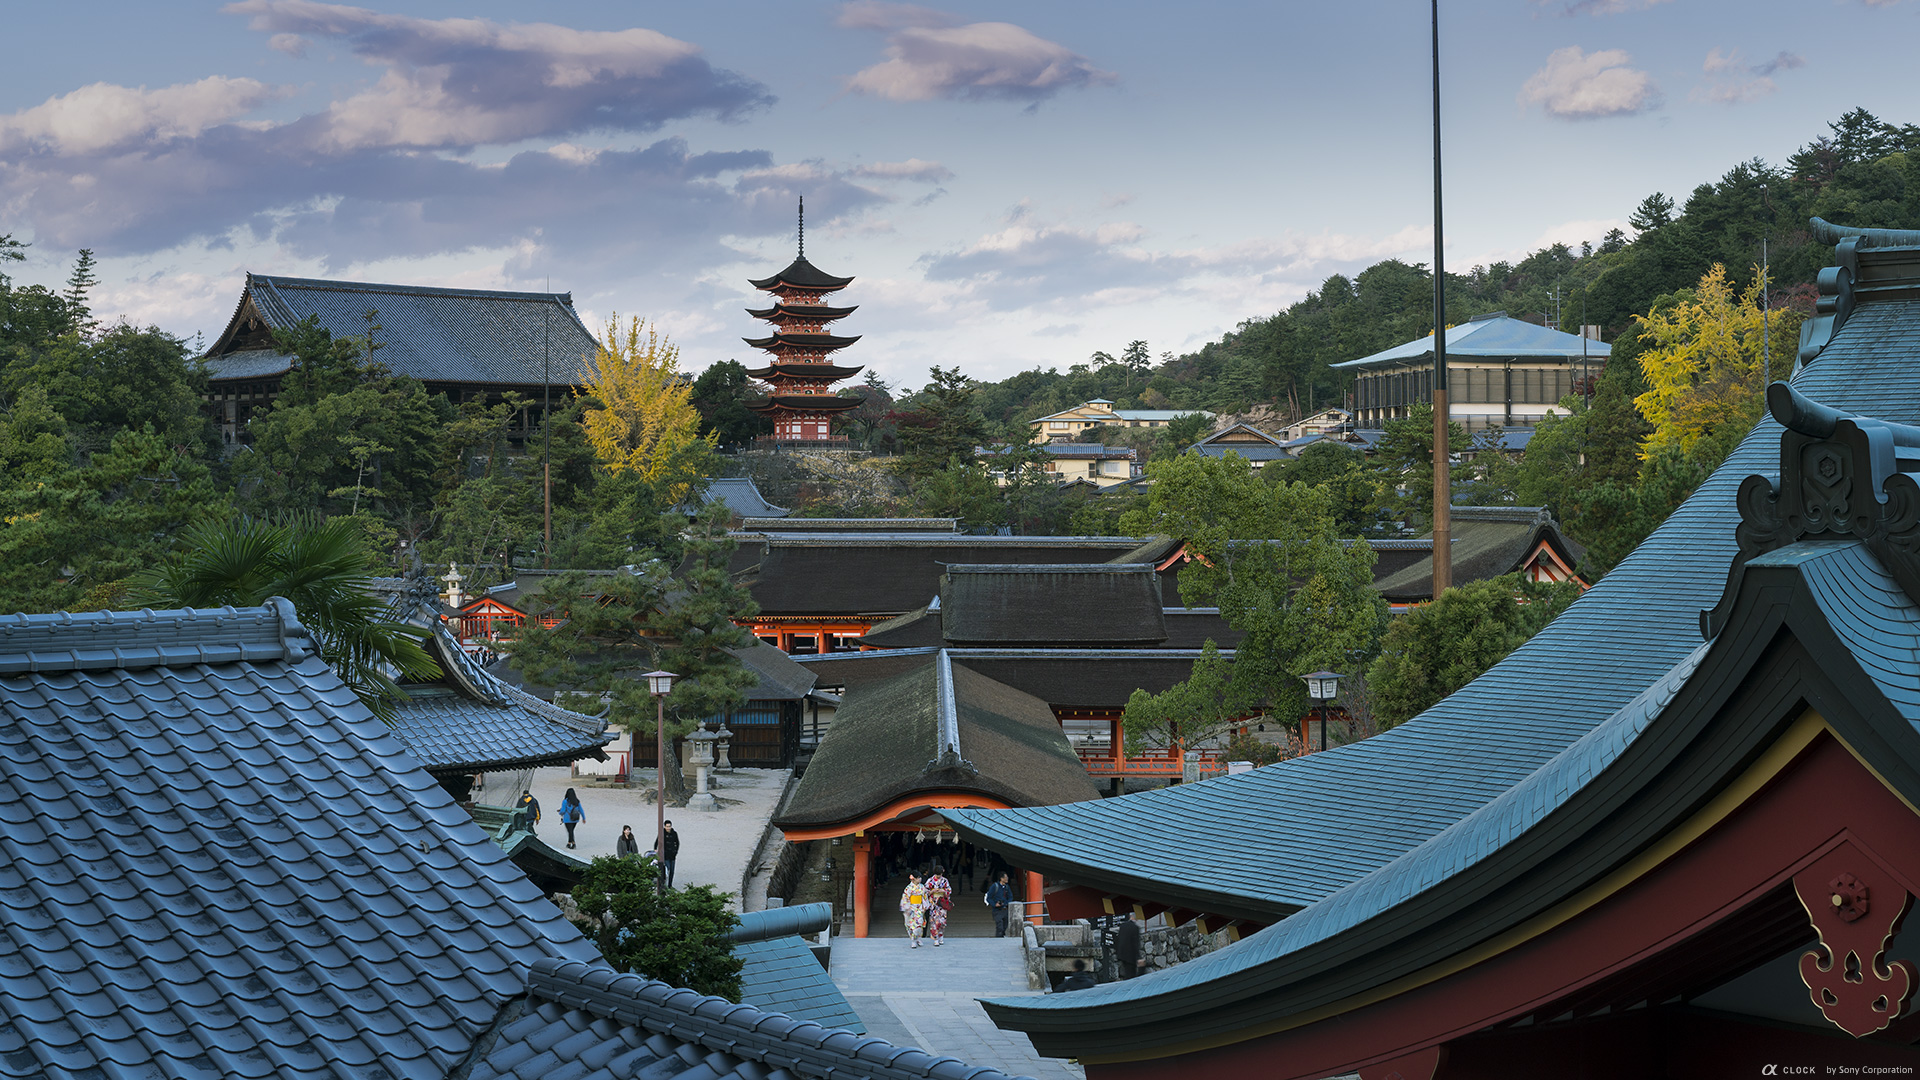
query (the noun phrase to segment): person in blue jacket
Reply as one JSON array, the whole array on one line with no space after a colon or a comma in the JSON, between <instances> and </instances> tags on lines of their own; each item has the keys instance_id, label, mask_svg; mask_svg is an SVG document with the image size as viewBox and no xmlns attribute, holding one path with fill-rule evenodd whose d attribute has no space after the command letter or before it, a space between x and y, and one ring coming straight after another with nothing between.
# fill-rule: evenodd
<instances>
[{"instance_id":1,"label":"person in blue jacket","mask_svg":"<svg viewBox=\"0 0 1920 1080\"><path fill-rule=\"evenodd\" d=\"M566 849L576 849L575 836L575 827L585 820L584 809L579 800L574 789L568 788L562 800L559 809L559 814L567 833Z\"/></svg>"}]
</instances>

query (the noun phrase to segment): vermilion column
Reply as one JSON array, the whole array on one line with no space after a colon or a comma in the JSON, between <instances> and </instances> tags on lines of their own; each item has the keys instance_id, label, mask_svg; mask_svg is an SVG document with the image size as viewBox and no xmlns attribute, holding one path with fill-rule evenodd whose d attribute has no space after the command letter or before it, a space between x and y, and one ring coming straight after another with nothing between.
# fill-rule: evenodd
<instances>
[{"instance_id":1,"label":"vermilion column","mask_svg":"<svg viewBox=\"0 0 1920 1080\"><path fill-rule=\"evenodd\" d=\"M853 838L854 858L853 902L854 916L854 937L863 938L869 936L871 877L871 842L869 837L861 835Z\"/></svg>"},{"instance_id":2,"label":"vermilion column","mask_svg":"<svg viewBox=\"0 0 1920 1080\"><path fill-rule=\"evenodd\" d=\"M1026 897L1029 903L1027 910L1030 914L1026 920L1029 924L1037 926L1043 922L1043 918L1039 913L1042 909L1038 906L1044 902L1044 876L1038 872L1028 871L1025 873L1026 883Z\"/></svg>"}]
</instances>

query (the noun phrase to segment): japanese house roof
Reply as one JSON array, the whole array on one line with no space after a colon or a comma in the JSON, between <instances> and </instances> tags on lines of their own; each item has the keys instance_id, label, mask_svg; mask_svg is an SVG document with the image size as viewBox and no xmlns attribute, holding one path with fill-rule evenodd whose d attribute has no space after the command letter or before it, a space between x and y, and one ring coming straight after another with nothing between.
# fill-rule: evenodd
<instances>
[{"instance_id":1,"label":"japanese house roof","mask_svg":"<svg viewBox=\"0 0 1920 1080\"><path fill-rule=\"evenodd\" d=\"M738 926L727 936L734 944L733 955L744 963L740 976L742 1002L777 1014L863 1034L866 1028L810 947L799 935L826 931L832 922L832 904L816 903L741 913Z\"/></svg>"},{"instance_id":2,"label":"japanese house roof","mask_svg":"<svg viewBox=\"0 0 1920 1080\"><path fill-rule=\"evenodd\" d=\"M1117 708L1125 705L1135 688L1157 694L1188 678L1201 648L998 648L916 647L835 653L795 657L796 661L815 673L821 686L845 686L851 691L919 667L929 657L943 652L951 659L1004 684L1055 706ZM1220 654L1229 661L1235 656L1231 649L1223 649Z\"/></svg>"},{"instance_id":3,"label":"japanese house roof","mask_svg":"<svg viewBox=\"0 0 1920 1080\"><path fill-rule=\"evenodd\" d=\"M596 961L594 950L323 663L288 602L276 599L260 609L0 616L0 802L21 810L0 833L0 1056L13 1076L163 1075L173 1077L444 1077L464 1060L506 1003L524 994L528 970L541 957Z\"/></svg>"},{"instance_id":4,"label":"japanese house roof","mask_svg":"<svg viewBox=\"0 0 1920 1080\"><path fill-rule=\"evenodd\" d=\"M1610 345L1495 313L1446 329L1446 351L1449 358L1476 359L1565 361L1583 356L1603 359L1611 354ZM1431 333L1394 347L1361 358L1332 365L1335 369L1383 369L1408 366L1434 354Z\"/></svg>"},{"instance_id":5,"label":"japanese house roof","mask_svg":"<svg viewBox=\"0 0 1920 1080\"><path fill-rule=\"evenodd\" d=\"M1162 643L1167 637L1159 578L1152 563L1106 563L1074 564L955 564L948 567L941 585L940 606L946 643L957 645L1040 645L1108 647L1144 646Z\"/></svg>"},{"instance_id":6,"label":"japanese house roof","mask_svg":"<svg viewBox=\"0 0 1920 1080\"><path fill-rule=\"evenodd\" d=\"M868 533L761 533L756 540L746 537L731 566L750 590L763 615L859 615L888 617L921 608L937 595L946 565L958 563L1084 563L1103 559L1138 545L1133 538L972 536L938 532Z\"/></svg>"},{"instance_id":7,"label":"japanese house roof","mask_svg":"<svg viewBox=\"0 0 1920 1080\"><path fill-rule=\"evenodd\" d=\"M1571 799L1599 798L1596 777L1637 783L1635 770L1608 772L1612 762L1667 746L1641 737L1691 714L1668 707L1681 694L1708 694L1695 669L1728 656L1713 686L1737 687L1748 664L1759 663L1779 618L1836 641L1833 663L1817 665L1849 696L1884 746L1898 746L1902 790L1920 788L1912 739L1920 714L1920 682L1909 659L1920 646L1920 610L1857 543L1801 543L1750 561L1739 594L1751 616L1703 646L1700 615L1721 599L1735 554L1736 488L1750 475L1774 472L1780 459L1781 427L1769 416L1647 541L1559 618L1487 673L1416 718L1366 741L1232 777L1072 807L946 813L967 839L991 845L1021 866L1193 907L1278 923L1242 942L1166 973L1057 1000L989 1004L1002 1021L1057 1041L1052 1020L1005 1018L1050 1016L1080 1032L1095 1031L1136 1003L1199 1003L1229 1015L1251 976L1279 985L1311 967L1316 944L1354 937L1409 908L1413 898L1439 896L1463 871L1518 842ZM1839 410L1909 424L1920 422L1920 299L1893 298L1859 304L1843 322L1811 323L1814 361L1794 374L1794 387ZM1908 234L1908 261L1920 263L1920 234Z\"/></svg>"},{"instance_id":8,"label":"japanese house roof","mask_svg":"<svg viewBox=\"0 0 1920 1080\"><path fill-rule=\"evenodd\" d=\"M1277 461L1291 460L1295 455L1285 446L1250 443L1222 443L1218 444L1196 444L1188 449L1205 457L1223 458L1228 454L1235 454L1248 461Z\"/></svg>"},{"instance_id":9,"label":"japanese house roof","mask_svg":"<svg viewBox=\"0 0 1920 1080\"><path fill-rule=\"evenodd\" d=\"M286 373L292 360L271 345L269 330L289 330L312 315L337 339L367 334L366 312L376 310L375 358L395 373L422 381L523 387L543 385L550 365L552 386L583 385L591 379L598 345L573 308L570 294L508 292L335 281L249 274L235 316L205 357L212 380L269 377Z\"/></svg>"},{"instance_id":10,"label":"japanese house roof","mask_svg":"<svg viewBox=\"0 0 1920 1080\"><path fill-rule=\"evenodd\" d=\"M776 827L829 826L847 822L919 792L976 794L1017 806L1046 805L1097 798L1098 793L1045 701L981 674L937 651L902 673L854 688L846 696L788 803L776 814Z\"/></svg>"},{"instance_id":11,"label":"japanese house roof","mask_svg":"<svg viewBox=\"0 0 1920 1080\"><path fill-rule=\"evenodd\" d=\"M703 506L719 500L735 515L744 519L777 519L786 517L792 510L773 505L766 500L750 477L738 478L722 478L713 480L698 501Z\"/></svg>"},{"instance_id":12,"label":"japanese house roof","mask_svg":"<svg viewBox=\"0 0 1920 1080\"><path fill-rule=\"evenodd\" d=\"M755 412L797 411L804 412L839 412L861 407L865 399L858 397L842 397L830 395L784 395L776 394L759 403L749 403L746 407Z\"/></svg>"},{"instance_id":13,"label":"japanese house roof","mask_svg":"<svg viewBox=\"0 0 1920 1080\"><path fill-rule=\"evenodd\" d=\"M760 279L750 279L749 283L756 289L767 290L792 289L800 291L834 291L845 287L855 279L851 277L838 277L822 272L802 256L774 275Z\"/></svg>"},{"instance_id":14,"label":"japanese house roof","mask_svg":"<svg viewBox=\"0 0 1920 1080\"><path fill-rule=\"evenodd\" d=\"M1194 443L1193 448L1207 447L1219 444L1224 444L1238 450L1242 445L1261 444L1278 447L1282 441L1274 436L1242 422L1212 433Z\"/></svg>"},{"instance_id":15,"label":"japanese house roof","mask_svg":"<svg viewBox=\"0 0 1920 1080\"><path fill-rule=\"evenodd\" d=\"M567 763L587 757L605 759L602 749L613 737L604 718L591 717L560 708L499 679L468 654L436 618L431 627L428 647L444 676L431 683L406 685L407 697L393 706L392 730L428 771L438 775L482 773Z\"/></svg>"},{"instance_id":16,"label":"japanese house roof","mask_svg":"<svg viewBox=\"0 0 1920 1080\"><path fill-rule=\"evenodd\" d=\"M1452 545L1453 580L1457 585L1491 578L1519 570L1542 542L1551 545L1568 566L1576 566L1585 553L1584 547L1565 537L1543 507L1452 507ZM1385 577L1376 573L1375 589L1389 600L1401 602L1429 600L1433 594L1431 546L1424 557Z\"/></svg>"}]
</instances>

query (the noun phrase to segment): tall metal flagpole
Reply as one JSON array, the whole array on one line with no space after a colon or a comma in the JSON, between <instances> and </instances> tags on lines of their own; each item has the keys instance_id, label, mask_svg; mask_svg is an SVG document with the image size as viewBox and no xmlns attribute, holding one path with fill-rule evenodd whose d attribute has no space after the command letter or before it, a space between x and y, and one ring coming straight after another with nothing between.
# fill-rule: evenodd
<instances>
[{"instance_id":1,"label":"tall metal flagpole","mask_svg":"<svg viewBox=\"0 0 1920 1080\"><path fill-rule=\"evenodd\" d=\"M1433 557L1433 593L1436 598L1451 584L1450 476L1449 471L1450 415L1445 338L1444 266L1443 247L1438 0L1431 0L1432 28L1434 245L1434 365L1432 393L1434 422Z\"/></svg>"},{"instance_id":2,"label":"tall metal flagpole","mask_svg":"<svg viewBox=\"0 0 1920 1080\"><path fill-rule=\"evenodd\" d=\"M543 569L550 568L552 547L551 528L551 470L550 447L551 442L550 399L551 382L550 355L551 294L550 277L545 280L549 298L544 306L543 369L543 510L544 529Z\"/></svg>"}]
</instances>

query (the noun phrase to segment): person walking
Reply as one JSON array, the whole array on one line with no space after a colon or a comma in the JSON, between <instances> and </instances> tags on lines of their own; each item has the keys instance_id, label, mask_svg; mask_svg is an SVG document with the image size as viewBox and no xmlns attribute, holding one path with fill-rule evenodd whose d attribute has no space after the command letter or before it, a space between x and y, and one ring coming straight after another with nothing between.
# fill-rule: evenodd
<instances>
[{"instance_id":1,"label":"person walking","mask_svg":"<svg viewBox=\"0 0 1920 1080\"><path fill-rule=\"evenodd\" d=\"M929 904L928 893L918 874L908 873L908 883L901 896L900 907L912 948L918 948Z\"/></svg>"},{"instance_id":2,"label":"person walking","mask_svg":"<svg viewBox=\"0 0 1920 1080\"><path fill-rule=\"evenodd\" d=\"M616 856L623 859L630 858L637 858L639 854L637 840L630 825L624 826L616 842Z\"/></svg>"},{"instance_id":3,"label":"person walking","mask_svg":"<svg viewBox=\"0 0 1920 1080\"><path fill-rule=\"evenodd\" d=\"M577 825L585 821L586 816L574 788L568 788L559 807L559 814L567 833L566 849L574 849L578 846L575 841L575 830Z\"/></svg>"},{"instance_id":4,"label":"person walking","mask_svg":"<svg viewBox=\"0 0 1920 1080\"><path fill-rule=\"evenodd\" d=\"M1008 906L1013 897L1006 873L1001 873L993 884L989 885L985 893L984 901L991 909L995 926L994 937L1005 937L1008 923Z\"/></svg>"},{"instance_id":5,"label":"person walking","mask_svg":"<svg viewBox=\"0 0 1920 1080\"><path fill-rule=\"evenodd\" d=\"M539 802L532 794L530 790L526 790L517 804L517 808L526 811L526 823L530 833L537 833L537 825L541 819L541 808Z\"/></svg>"},{"instance_id":6,"label":"person walking","mask_svg":"<svg viewBox=\"0 0 1920 1080\"><path fill-rule=\"evenodd\" d=\"M928 934L936 948L943 944L948 915L953 905L953 887L948 878L944 876L942 864L935 863L925 883L929 903L928 914Z\"/></svg>"},{"instance_id":7,"label":"person walking","mask_svg":"<svg viewBox=\"0 0 1920 1080\"><path fill-rule=\"evenodd\" d=\"M1142 972L1144 962L1142 956L1142 931L1138 922L1129 915L1123 918L1114 931L1113 940L1120 978L1124 980L1134 978Z\"/></svg>"},{"instance_id":8,"label":"person walking","mask_svg":"<svg viewBox=\"0 0 1920 1080\"><path fill-rule=\"evenodd\" d=\"M655 856L661 867L666 888L672 889L676 859L680 849L680 835L675 831L672 820L665 820L662 834L656 838L654 849Z\"/></svg>"}]
</instances>

